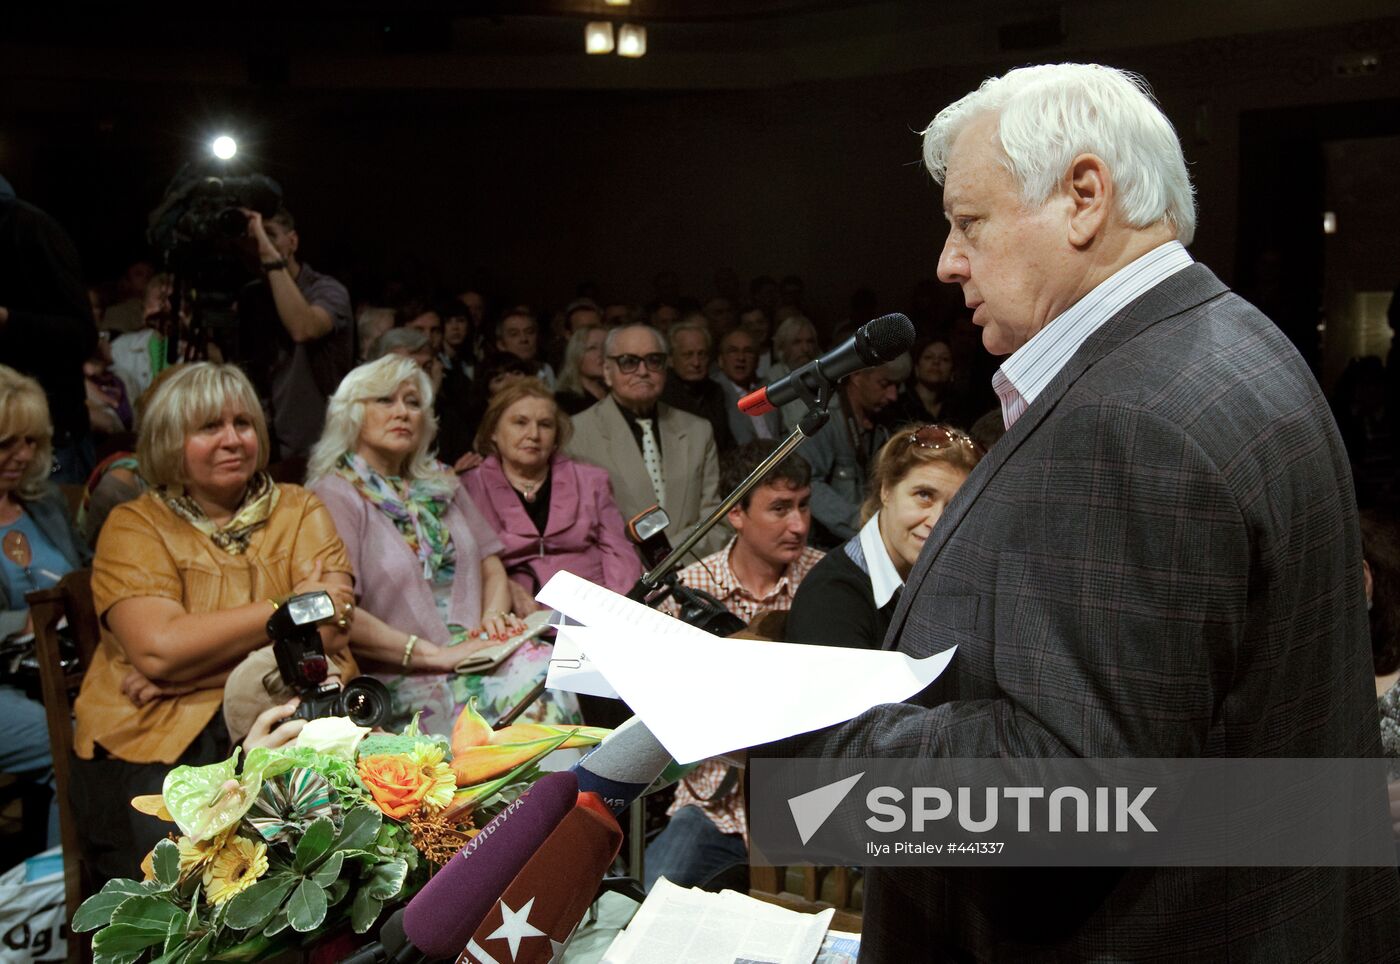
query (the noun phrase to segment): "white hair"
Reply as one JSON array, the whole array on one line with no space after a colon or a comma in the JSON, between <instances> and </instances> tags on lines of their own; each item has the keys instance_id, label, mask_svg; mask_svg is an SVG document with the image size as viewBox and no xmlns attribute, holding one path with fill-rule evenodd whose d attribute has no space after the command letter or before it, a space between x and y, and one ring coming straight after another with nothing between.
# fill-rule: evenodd
<instances>
[{"instance_id":1,"label":"white hair","mask_svg":"<svg viewBox=\"0 0 1400 964\"><path fill-rule=\"evenodd\" d=\"M780 359L786 364L788 350L791 342L803 331L810 331L815 339L817 334L814 322L799 313L788 317L779 325L773 337L773 342L775 350Z\"/></svg>"},{"instance_id":2,"label":"white hair","mask_svg":"<svg viewBox=\"0 0 1400 964\"><path fill-rule=\"evenodd\" d=\"M650 325L641 323L633 323L619 326L608 331L604 345L605 357L611 357L617 340L622 333L636 329L642 329L648 331L653 337L657 344L660 353L669 355L669 346L665 335L658 329Z\"/></svg>"},{"instance_id":3,"label":"white hair","mask_svg":"<svg viewBox=\"0 0 1400 964\"><path fill-rule=\"evenodd\" d=\"M456 484L450 473L446 473L429 450L437 431L437 421L433 408L433 394L430 380L417 363L405 355L389 354L354 368L346 375L328 402L324 428L309 457L306 481L308 485L334 472L341 456L356 449L363 424L365 404L369 400L394 393L402 384L409 383L418 391L422 405L423 425L418 445L403 467L403 477L410 479L439 479L448 486Z\"/></svg>"},{"instance_id":4,"label":"white hair","mask_svg":"<svg viewBox=\"0 0 1400 964\"><path fill-rule=\"evenodd\" d=\"M968 123L985 114L995 113L1006 166L1020 187L1022 203L1035 208L1047 202L1076 156L1089 152L1103 159L1112 174L1119 214L1132 227L1143 228L1165 221L1173 227L1180 243L1189 245L1194 235L1196 215L1193 191L1178 137L1141 76L1114 68L1089 64L1059 64L1019 68L983 82L980 87L942 110L922 133L924 164L940 185L945 181L948 155L957 136Z\"/></svg>"}]
</instances>

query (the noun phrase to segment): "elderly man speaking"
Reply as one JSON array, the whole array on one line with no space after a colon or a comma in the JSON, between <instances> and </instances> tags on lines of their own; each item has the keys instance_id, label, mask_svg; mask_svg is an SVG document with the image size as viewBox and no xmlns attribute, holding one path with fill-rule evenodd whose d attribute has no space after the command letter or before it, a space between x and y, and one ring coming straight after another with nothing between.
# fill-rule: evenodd
<instances>
[{"instance_id":1,"label":"elderly man speaking","mask_svg":"<svg viewBox=\"0 0 1400 964\"><path fill-rule=\"evenodd\" d=\"M912 571L884 645L917 657L958 645L950 670L911 702L876 707L844 725L764 749L763 753L857 757L1194 758L1379 756L1357 518L1345 452L1314 376L1280 330L1186 253L1196 224L1192 192L1178 137L1139 79L1108 67L1069 64L1011 70L941 111L924 133L925 163L943 187L949 233L937 268L942 281L959 284L990 353L1008 355L994 379L1008 430L951 501ZM1400 953L1400 883L1393 868L1138 868L1115 870L951 870L873 867L867 882L862 960L1394 960Z\"/></svg>"}]
</instances>

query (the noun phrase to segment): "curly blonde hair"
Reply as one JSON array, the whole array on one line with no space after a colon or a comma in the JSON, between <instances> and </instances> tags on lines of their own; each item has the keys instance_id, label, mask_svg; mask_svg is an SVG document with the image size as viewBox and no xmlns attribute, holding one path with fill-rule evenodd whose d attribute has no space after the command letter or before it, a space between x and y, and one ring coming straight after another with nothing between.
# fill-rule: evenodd
<instances>
[{"instance_id":1,"label":"curly blonde hair","mask_svg":"<svg viewBox=\"0 0 1400 964\"><path fill-rule=\"evenodd\" d=\"M47 489L52 459L52 443L53 429L46 397L42 388L36 380L4 365L0 365L0 446L19 438L29 437L35 440L35 453L16 490L18 498L23 502L40 498Z\"/></svg>"}]
</instances>

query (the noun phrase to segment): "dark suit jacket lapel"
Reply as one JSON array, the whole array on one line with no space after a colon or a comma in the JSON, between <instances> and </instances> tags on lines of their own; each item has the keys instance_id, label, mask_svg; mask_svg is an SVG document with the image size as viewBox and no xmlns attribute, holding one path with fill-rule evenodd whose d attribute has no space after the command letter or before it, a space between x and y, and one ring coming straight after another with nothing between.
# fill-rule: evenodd
<instances>
[{"instance_id":1,"label":"dark suit jacket lapel","mask_svg":"<svg viewBox=\"0 0 1400 964\"><path fill-rule=\"evenodd\" d=\"M1046 418L1077 379L1102 358L1157 323L1210 300L1229 290L1202 264L1193 264L1158 284L1129 305L1093 333L976 468L944 511L908 578L902 596L884 640L884 649L894 648L911 603L919 594L918 589L935 559L966 516L984 488Z\"/></svg>"}]
</instances>

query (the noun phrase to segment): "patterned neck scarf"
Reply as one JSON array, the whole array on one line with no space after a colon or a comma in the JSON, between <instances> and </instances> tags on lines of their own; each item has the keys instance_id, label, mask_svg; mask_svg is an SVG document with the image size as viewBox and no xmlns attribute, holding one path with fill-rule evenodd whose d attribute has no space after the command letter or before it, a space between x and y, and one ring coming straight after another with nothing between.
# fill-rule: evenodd
<instances>
[{"instance_id":1,"label":"patterned neck scarf","mask_svg":"<svg viewBox=\"0 0 1400 964\"><path fill-rule=\"evenodd\" d=\"M156 487L156 494L175 513L211 539L218 548L232 555L242 555L247 551L252 534L266 523L278 500L279 490L267 472L256 472L249 482L238 510L230 521L220 527L211 521L201 506L182 486Z\"/></svg>"},{"instance_id":2,"label":"patterned neck scarf","mask_svg":"<svg viewBox=\"0 0 1400 964\"><path fill-rule=\"evenodd\" d=\"M455 570L455 550L450 533L444 520L453 495L453 487L436 478L405 480L399 477L386 477L379 474L358 454L348 451L338 462L336 472L353 485L362 496L390 519L422 563L424 579L431 581L450 576Z\"/></svg>"}]
</instances>

